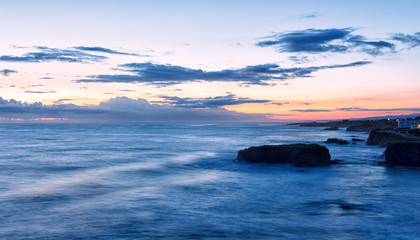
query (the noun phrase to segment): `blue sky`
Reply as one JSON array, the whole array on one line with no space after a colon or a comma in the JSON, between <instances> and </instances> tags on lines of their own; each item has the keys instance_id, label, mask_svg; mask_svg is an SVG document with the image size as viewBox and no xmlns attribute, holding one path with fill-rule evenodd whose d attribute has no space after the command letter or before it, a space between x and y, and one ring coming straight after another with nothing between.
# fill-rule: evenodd
<instances>
[{"instance_id":1,"label":"blue sky","mask_svg":"<svg viewBox=\"0 0 420 240\"><path fill-rule=\"evenodd\" d=\"M111 100L124 102L144 100L159 109L165 107L178 109L173 114L184 114L186 107L209 115L216 111L219 120L231 121L327 119L415 113L419 110L420 90L418 60L420 40L420 1L399 1L101 1L0 1L0 30L2 34L0 41L0 97L10 104L9 100L14 99L29 112L23 115L7 113L7 108L3 108L3 121L43 119L67 119L78 122L79 116L51 116L45 108L80 108L99 109ZM36 102L41 102L43 106L34 111L27 110ZM131 112L145 111L142 105L134 107ZM86 112L83 121L87 119L98 120Z\"/></svg>"}]
</instances>

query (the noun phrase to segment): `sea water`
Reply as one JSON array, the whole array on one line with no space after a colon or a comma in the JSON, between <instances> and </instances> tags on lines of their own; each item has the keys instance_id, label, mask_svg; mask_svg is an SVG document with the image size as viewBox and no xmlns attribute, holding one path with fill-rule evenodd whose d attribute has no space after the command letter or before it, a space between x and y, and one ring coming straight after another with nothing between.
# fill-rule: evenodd
<instances>
[{"instance_id":1,"label":"sea water","mask_svg":"<svg viewBox=\"0 0 420 240\"><path fill-rule=\"evenodd\" d=\"M347 139L354 137L366 139L368 134L347 132L343 129L336 131L325 131L321 128L292 126L279 124L50 124L2 124L0 130L0 239L286 239L419 239L420 233L420 170L407 168L390 168L378 165L384 149L374 146L367 146L362 142L346 145L326 144L322 142L331 137ZM290 143L317 143L328 147L333 159L341 159L343 164L317 168L296 168L286 165L253 164L236 161L237 151L251 146Z\"/></svg>"}]
</instances>

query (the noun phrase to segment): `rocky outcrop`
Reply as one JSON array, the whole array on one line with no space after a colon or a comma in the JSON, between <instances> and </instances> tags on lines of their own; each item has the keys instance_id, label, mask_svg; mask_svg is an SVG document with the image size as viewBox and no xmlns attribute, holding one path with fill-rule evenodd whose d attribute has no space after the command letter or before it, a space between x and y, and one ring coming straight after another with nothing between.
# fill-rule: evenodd
<instances>
[{"instance_id":1,"label":"rocky outcrop","mask_svg":"<svg viewBox=\"0 0 420 240\"><path fill-rule=\"evenodd\" d=\"M346 144L349 144L349 142L345 140L334 138L328 138L326 142L324 143L329 143L344 144L342 145Z\"/></svg>"},{"instance_id":2,"label":"rocky outcrop","mask_svg":"<svg viewBox=\"0 0 420 240\"><path fill-rule=\"evenodd\" d=\"M361 142L365 141L365 140L357 138L352 138L352 142Z\"/></svg>"},{"instance_id":3,"label":"rocky outcrop","mask_svg":"<svg viewBox=\"0 0 420 240\"><path fill-rule=\"evenodd\" d=\"M332 130L333 131L338 130L340 129L336 126L334 127L330 127L323 129L326 130Z\"/></svg>"},{"instance_id":4,"label":"rocky outcrop","mask_svg":"<svg viewBox=\"0 0 420 240\"><path fill-rule=\"evenodd\" d=\"M385 163L389 166L401 166L420 167L420 142L397 142L395 143L391 143L386 149L384 153L385 159L386 159Z\"/></svg>"},{"instance_id":5,"label":"rocky outcrop","mask_svg":"<svg viewBox=\"0 0 420 240\"><path fill-rule=\"evenodd\" d=\"M285 164L291 164L297 167L308 167L327 166L334 163L331 159L329 151L325 146L321 146L317 144L290 144L286 145L267 145L255 147L251 147L238 152L237 160L244 161L255 163Z\"/></svg>"},{"instance_id":6,"label":"rocky outcrop","mask_svg":"<svg viewBox=\"0 0 420 240\"><path fill-rule=\"evenodd\" d=\"M415 140L414 138L397 132L384 130L375 130L371 131L368 138L366 142L366 145L378 145L381 147L386 147L389 143L393 142L406 141L411 141Z\"/></svg>"}]
</instances>

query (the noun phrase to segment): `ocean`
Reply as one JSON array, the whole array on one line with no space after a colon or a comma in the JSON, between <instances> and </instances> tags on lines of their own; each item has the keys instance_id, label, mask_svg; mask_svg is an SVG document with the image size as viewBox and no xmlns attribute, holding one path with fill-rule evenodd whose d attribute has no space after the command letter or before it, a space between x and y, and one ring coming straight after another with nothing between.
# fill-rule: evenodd
<instances>
[{"instance_id":1,"label":"ocean","mask_svg":"<svg viewBox=\"0 0 420 240\"><path fill-rule=\"evenodd\" d=\"M420 239L420 170L411 168L390 168L376 164L381 158L384 148L366 146L364 142L346 145L326 144L322 142L332 137L349 140L353 137L367 139L366 133L340 131L325 131L318 127L302 127L279 124L0 124L0 239L236 239L367 239ZM339 159L344 164L315 168L295 168L288 165L253 164L236 161L237 150L252 146L290 143L317 143L328 147L333 159ZM348 210L341 206L352 206Z\"/></svg>"}]
</instances>

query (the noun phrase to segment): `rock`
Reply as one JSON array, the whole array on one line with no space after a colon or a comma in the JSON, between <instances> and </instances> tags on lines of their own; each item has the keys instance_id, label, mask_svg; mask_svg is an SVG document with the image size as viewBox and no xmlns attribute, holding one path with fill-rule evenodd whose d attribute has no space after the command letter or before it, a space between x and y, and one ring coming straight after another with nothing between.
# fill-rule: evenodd
<instances>
[{"instance_id":1,"label":"rock","mask_svg":"<svg viewBox=\"0 0 420 240\"><path fill-rule=\"evenodd\" d=\"M336 127L330 127L323 129L326 130L339 130L339 128L335 126Z\"/></svg>"},{"instance_id":2,"label":"rock","mask_svg":"<svg viewBox=\"0 0 420 240\"><path fill-rule=\"evenodd\" d=\"M389 166L403 166L420 167L420 142L396 142L388 145L384 153L386 161L384 162Z\"/></svg>"},{"instance_id":3,"label":"rock","mask_svg":"<svg viewBox=\"0 0 420 240\"><path fill-rule=\"evenodd\" d=\"M355 142L361 142L366 140L356 138L352 138L352 141Z\"/></svg>"},{"instance_id":4,"label":"rock","mask_svg":"<svg viewBox=\"0 0 420 240\"><path fill-rule=\"evenodd\" d=\"M340 205L342 209L346 210L350 210L355 209L353 207L348 204L342 204Z\"/></svg>"},{"instance_id":5,"label":"rock","mask_svg":"<svg viewBox=\"0 0 420 240\"><path fill-rule=\"evenodd\" d=\"M331 164L337 164L338 165L343 163L343 160L335 159L331 161Z\"/></svg>"},{"instance_id":6,"label":"rock","mask_svg":"<svg viewBox=\"0 0 420 240\"><path fill-rule=\"evenodd\" d=\"M308 167L327 166L333 164L329 151L325 146L321 146L317 144L289 144L287 145L267 145L255 147L251 147L240 151L238 153L237 159L249 162L256 163L286 164L291 164L297 167Z\"/></svg>"},{"instance_id":7,"label":"rock","mask_svg":"<svg viewBox=\"0 0 420 240\"><path fill-rule=\"evenodd\" d=\"M366 145L378 145L381 147L386 147L390 142L407 141L411 141L415 140L414 138L403 134L392 131L386 130L381 130L377 129L370 132L369 136L366 142Z\"/></svg>"},{"instance_id":8,"label":"rock","mask_svg":"<svg viewBox=\"0 0 420 240\"><path fill-rule=\"evenodd\" d=\"M328 138L326 142L324 143L330 143L345 144L349 144L349 142L345 140L334 138Z\"/></svg>"}]
</instances>

